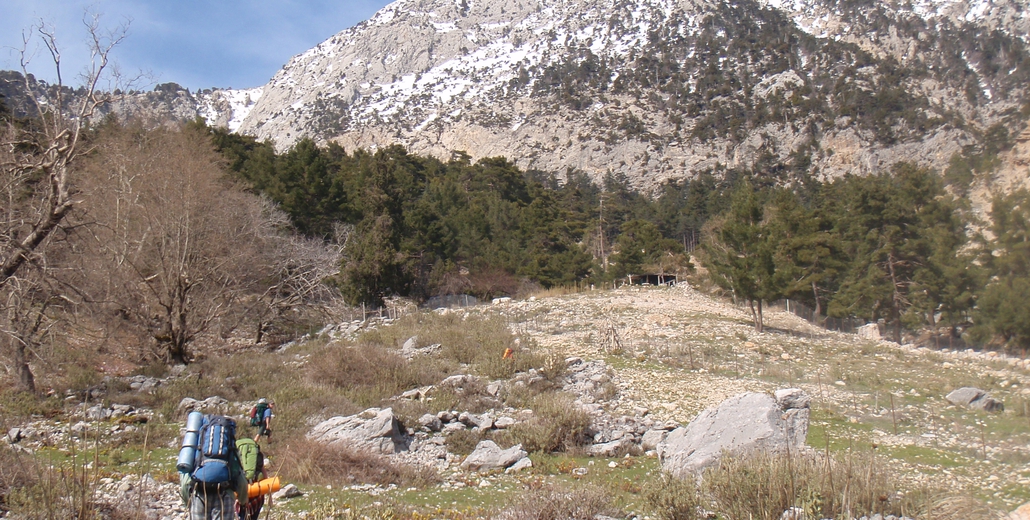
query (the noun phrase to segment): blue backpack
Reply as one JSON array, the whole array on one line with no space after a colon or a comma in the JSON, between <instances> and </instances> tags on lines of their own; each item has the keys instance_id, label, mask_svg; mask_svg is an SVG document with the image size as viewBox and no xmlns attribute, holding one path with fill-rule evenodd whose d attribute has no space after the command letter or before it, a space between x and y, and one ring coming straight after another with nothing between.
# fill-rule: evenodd
<instances>
[{"instance_id":1,"label":"blue backpack","mask_svg":"<svg viewBox=\"0 0 1030 520\"><path fill-rule=\"evenodd\" d=\"M195 468L191 477L196 481L208 484L219 484L232 482L231 462L236 453L235 438L236 423L232 419L219 415L206 415L203 420L199 433L199 438Z\"/></svg>"}]
</instances>

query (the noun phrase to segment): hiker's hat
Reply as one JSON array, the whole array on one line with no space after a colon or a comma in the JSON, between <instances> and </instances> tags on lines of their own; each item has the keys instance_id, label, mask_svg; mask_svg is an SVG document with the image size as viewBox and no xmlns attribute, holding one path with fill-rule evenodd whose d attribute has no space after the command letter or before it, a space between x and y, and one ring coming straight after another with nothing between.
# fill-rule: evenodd
<instances>
[{"instance_id":1,"label":"hiker's hat","mask_svg":"<svg viewBox=\"0 0 1030 520\"><path fill-rule=\"evenodd\" d=\"M258 400L258 404L266 404L267 402L265 398L261 398Z\"/></svg>"}]
</instances>

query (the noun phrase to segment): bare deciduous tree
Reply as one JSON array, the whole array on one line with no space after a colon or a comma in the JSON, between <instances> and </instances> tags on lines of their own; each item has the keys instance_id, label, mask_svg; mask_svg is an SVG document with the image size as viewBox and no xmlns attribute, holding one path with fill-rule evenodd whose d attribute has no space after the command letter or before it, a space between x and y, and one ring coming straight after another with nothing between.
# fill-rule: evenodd
<instances>
[{"instance_id":1,"label":"bare deciduous tree","mask_svg":"<svg viewBox=\"0 0 1030 520\"><path fill-rule=\"evenodd\" d=\"M167 360L182 363L189 362L188 344L217 321L236 301L241 276L246 276L247 268L243 263L255 254L244 236L250 232L242 194L229 189L221 180L220 159L203 136L192 130L148 129L138 127L117 128L112 124L98 141L102 146L92 167L91 183L86 186L86 208L96 225L95 253L107 287L99 300L112 302L147 331Z\"/></svg>"},{"instance_id":2,"label":"bare deciduous tree","mask_svg":"<svg viewBox=\"0 0 1030 520\"><path fill-rule=\"evenodd\" d=\"M203 333L231 330L248 321L258 326L326 290L323 281L339 267L338 252L289 236L287 218L268 201L235 188L224 176L221 158L214 151L206 135L189 126L176 129L109 125L98 139L99 151L91 162L91 183L83 188L88 195L86 206L95 229L93 245L103 285L93 290L98 301L108 302L152 338L157 354L176 364L191 361L190 345Z\"/></svg>"},{"instance_id":3,"label":"bare deciduous tree","mask_svg":"<svg viewBox=\"0 0 1030 520\"><path fill-rule=\"evenodd\" d=\"M48 245L76 204L74 182L76 164L86 151L83 142L84 126L107 99L97 88L107 69L111 50L123 40L126 30L124 26L112 32L101 33L98 16L91 16L84 20L91 38L90 47L92 60L82 76L82 86L72 100L66 97L69 90L63 85L60 50L54 30L42 23L25 34L21 56L21 64L27 97L33 105L33 114L25 119L8 118L0 121L0 195L4 199L0 211L0 314L0 345L14 365L8 368L17 372L20 385L24 390L35 391L35 380L29 364L34 347L44 340L53 325L50 312L55 303L65 299L51 278L46 255ZM51 58L57 74L57 83L41 94L33 91L28 70L29 59L28 46L34 37L40 38Z\"/></svg>"},{"instance_id":4,"label":"bare deciduous tree","mask_svg":"<svg viewBox=\"0 0 1030 520\"><path fill-rule=\"evenodd\" d=\"M303 307L323 305L339 295L325 282L339 273L344 245L338 243L326 244L322 240L300 237L290 232L289 217L266 199L264 213L268 223L265 234L261 238L264 253L263 270L269 275L264 282L267 286L249 309L247 318L252 319L256 327L255 343L261 343L266 326L287 316L287 311Z\"/></svg>"}]
</instances>

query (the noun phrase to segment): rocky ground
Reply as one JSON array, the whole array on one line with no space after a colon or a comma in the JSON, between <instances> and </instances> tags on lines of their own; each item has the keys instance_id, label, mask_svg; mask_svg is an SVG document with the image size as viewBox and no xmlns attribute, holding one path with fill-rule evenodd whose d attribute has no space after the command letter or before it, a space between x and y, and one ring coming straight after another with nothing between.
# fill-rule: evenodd
<instances>
[{"instance_id":1,"label":"rocky ground","mask_svg":"<svg viewBox=\"0 0 1030 520\"><path fill-rule=\"evenodd\" d=\"M812 396L813 421L808 444L847 443L879 446L890 458L899 475L916 482L942 484L955 489L969 489L1009 509L1027 501L1030 478L1030 419L1027 415L1030 381L1027 361L987 352L935 350L823 330L787 312L766 309L764 333L755 332L748 312L682 285L672 288L629 287L614 291L584 293L562 297L512 302L476 312L501 312L510 317L513 327L529 335L546 348L587 359L604 358L610 362L621 396L609 406L616 413L646 408L656 420L685 423L701 411L743 391L773 391L778 388L799 387ZM1006 411L993 414L956 406L943 398L952 390L966 386L979 387L1005 403ZM622 351L604 340L615 332Z\"/></svg>"},{"instance_id":2,"label":"rocky ground","mask_svg":"<svg viewBox=\"0 0 1030 520\"><path fill-rule=\"evenodd\" d=\"M684 286L672 287L635 287L497 302L468 309L436 311L503 316L525 349L542 350L567 366L564 388L591 414L597 427L591 452L608 457L630 451L647 454L638 460L653 460L651 434L691 421L698 413L742 392L800 388L812 398L807 444L817 450L876 450L884 455L895 474L912 483L966 491L987 500L999 509L1010 510L1030 500L1030 417L1030 374L1027 361L990 353L927 349L823 330L782 310L766 309L766 332L756 333L747 311ZM505 428L532 415L531 411L499 408L478 416L457 410L423 418L403 432L382 430L412 449L398 459L432 465L444 479L435 491L358 486L351 490L376 499L408 494L417 500L436 500L443 496L473 502L480 487L488 493L515 492L519 477L500 473L472 476L459 457L444 450L443 436L458 429ZM20 450L77 443L88 447L90 433L109 428L111 438L138 435L154 412L114 405L80 407L73 422L34 421L6 432L8 443ZM169 478L150 478L142 468L137 474L103 480L100 491L114 502L135 499L154 518L179 518L184 512ZM993 413L953 404L944 397L959 387L979 387L1004 404L1005 411ZM213 397L204 401L183 401L178 408L242 414L247 405ZM616 459L564 468L570 476L642 466ZM354 336L371 327L387 327L391 320L344 323L321 331L324 336ZM505 385L532 384L535 373L521 373L509 381L482 381L489 393L502 392ZM140 392L164 383L137 375L128 385ZM431 387L410 390L397 399L418 399L432 394ZM453 376L439 385L464 385L466 376ZM411 356L434 355L431 346L404 353ZM365 415L382 419L379 408ZM387 453L394 444L380 444ZM630 441L642 449L628 450ZM654 469L655 462L639 463Z\"/></svg>"}]
</instances>

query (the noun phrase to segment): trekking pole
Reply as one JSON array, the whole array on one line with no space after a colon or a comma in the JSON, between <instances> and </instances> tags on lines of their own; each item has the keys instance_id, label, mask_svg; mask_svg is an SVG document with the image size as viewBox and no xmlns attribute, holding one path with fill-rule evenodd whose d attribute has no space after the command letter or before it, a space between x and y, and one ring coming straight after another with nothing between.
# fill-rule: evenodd
<instances>
[{"instance_id":1,"label":"trekking pole","mask_svg":"<svg viewBox=\"0 0 1030 520\"><path fill-rule=\"evenodd\" d=\"M268 495L268 508L266 508L266 514L265 519L270 520L271 516L271 511L274 507L274 503L271 492ZM286 459L280 461L279 465L275 472L274 471L273 477L278 477L281 469ZM285 448L289 449L289 445Z\"/></svg>"}]
</instances>

